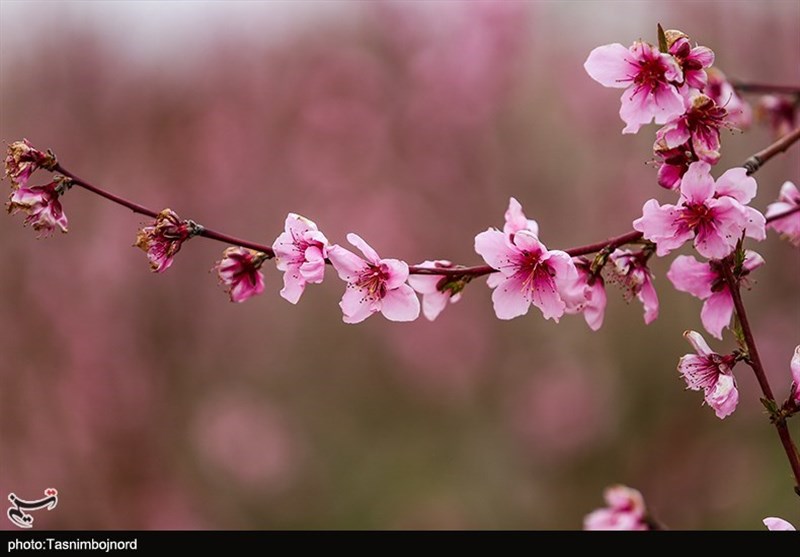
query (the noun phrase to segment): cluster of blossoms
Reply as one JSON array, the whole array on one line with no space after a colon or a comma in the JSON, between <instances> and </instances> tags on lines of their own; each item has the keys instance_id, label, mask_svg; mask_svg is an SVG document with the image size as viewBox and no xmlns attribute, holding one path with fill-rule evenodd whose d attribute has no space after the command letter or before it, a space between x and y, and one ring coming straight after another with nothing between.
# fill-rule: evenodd
<instances>
[{"instance_id":1,"label":"cluster of blossoms","mask_svg":"<svg viewBox=\"0 0 800 557\"><path fill-rule=\"evenodd\" d=\"M711 68L715 57L710 49L692 44L688 36L677 30L662 31L659 26L659 48L640 40L627 48L618 43L597 47L591 52L584 65L589 75L604 86L625 89L621 101L620 115L626 125L622 133L637 133L641 126L652 122L663 125L657 132L653 148L655 156L661 163L658 174L658 184L668 189L678 189L683 176L693 162L700 161L713 165L720 160L720 132L721 128L748 127L751 119L751 110L736 93L721 71Z\"/></svg>"},{"instance_id":2,"label":"cluster of blossoms","mask_svg":"<svg viewBox=\"0 0 800 557\"><path fill-rule=\"evenodd\" d=\"M604 86L625 89L621 101L620 117L627 124L622 133L637 133L642 126L653 121L664 126L657 130L654 151L662 162L658 175L658 184L680 194L676 203L661 204L653 198L644 204L642 216L633 221L633 228L654 246L655 254L661 258L692 240L695 249L707 262L683 254L673 261L667 276L675 288L704 300L700 318L706 330L720 340L724 329L730 326L735 305L725 273L730 270L739 285L747 285L750 273L765 263L757 252L739 247L745 237L760 241L766 238L766 217L749 204L757 193L757 183L744 167L728 169L715 181L710 168L720 160L720 128L749 125L751 112L719 70L713 69L714 53L706 47L692 45L684 33L674 30L663 32L659 27L659 48L639 40L628 48L616 43L598 47L589 54L584 66L589 75ZM693 332L686 335L699 355L688 355L681 359L679 369L690 389L704 391L706 401L722 419L735 409L738 396L730 369L735 360L714 355L699 334ZM788 181L783 187L778 201L769 206L766 216L773 217L791 211L800 204L800 192ZM800 247L800 211L770 222L770 226ZM657 297L648 280L637 294L646 307L646 322L657 316ZM645 258L640 273L649 278Z\"/></svg>"}]
</instances>

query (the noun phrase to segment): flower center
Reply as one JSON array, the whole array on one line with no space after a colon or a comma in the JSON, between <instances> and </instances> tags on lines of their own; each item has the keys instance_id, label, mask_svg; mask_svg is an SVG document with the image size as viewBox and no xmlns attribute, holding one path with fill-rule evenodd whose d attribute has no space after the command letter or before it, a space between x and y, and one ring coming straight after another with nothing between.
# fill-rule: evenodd
<instances>
[{"instance_id":1,"label":"flower center","mask_svg":"<svg viewBox=\"0 0 800 557\"><path fill-rule=\"evenodd\" d=\"M714 218L713 212L704 203L698 203L694 204L689 204L685 205L684 210L679 218L687 226L689 230L693 230L697 228L710 223L713 222Z\"/></svg>"},{"instance_id":2,"label":"flower center","mask_svg":"<svg viewBox=\"0 0 800 557\"><path fill-rule=\"evenodd\" d=\"M650 58L643 61L639 64L639 71L634 79L634 83L640 87L647 87L653 90L657 89L661 84L665 82L665 73L666 69L661 60L657 58Z\"/></svg>"},{"instance_id":3,"label":"flower center","mask_svg":"<svg viewBox=\"0 0 800 557\"><path fill-rule=\"evenodd\" d=\"M369 268L360 276L356 284L360 289L368 291L367 297L374 299L382 299L386 293L386 282L388 278L385 272L379 267L370 264Z\"/></svg>"},{"instance_id":4,"label":"flower center","mask_svg":"<svg viewBox=\"0 0 800 557\"><path fill-rule=\"evenodd\" d=\"M523 251L523 260L520 265L520 272L525 275L522 285L524 290L531 291L538 282L542 280L548 280L555 275L554 270L541 262L539 253L532 253L527 251Z\"/></svg>"}]
</instances>

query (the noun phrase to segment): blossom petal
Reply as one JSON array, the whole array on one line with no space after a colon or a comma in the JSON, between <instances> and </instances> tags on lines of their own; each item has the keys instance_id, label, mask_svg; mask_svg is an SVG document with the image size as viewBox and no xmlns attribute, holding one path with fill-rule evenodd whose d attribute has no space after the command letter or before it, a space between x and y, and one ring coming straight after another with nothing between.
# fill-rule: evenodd
<instances>
[{"instance_id":1,"label":"blossom petal","mask_svg":"<svg viewBox=\"0 0 800 557\"><path fill-rule=\"evenodd\" d=\"M387 291L381 302L381 311L386 318L392 321L403 322L413 321L418 318L420 311L420 303L414 291L410 286L404 284L396 288Z\"/></svg>"},{"instance_id":2,"label":"blossom petal","mask_svg":"<svg viewBox=\"0 0 800 557\"><path fill-rule=\"evenodd\" d=\"M704 299L710 296L712 292L711 288L713 283L717 278L717 274L712 270L708 262L701 262L697 260L692 256L680 255L672 263L667 273L667 277L676 289L682 292L686 292L700 299Z\"/></svg>"},{"instance_id":3,"label":"blossom petal","mask_svg":"<svg viewBox=\"0 0 800 557\"><path fill-rule=\"evenodd\" d=\"M638 70L634 62L629 49L618 43L614 43L597 47L592 50L584 64L584 68L590 77L605 87L618 88L625 88L629 86L632 79Z\"/></svg>"},{"instance_id":4,"label":"blossom petal","mask_svg":"<svg viewBox=\"0 0 800 557\"><path fill-rule=\"evenodd\" d=\"M702 161L698 161L690 164L686 172L682 178L680 190L683 198L692 203L703 203L714 194L715 188L715 184L710 172L710 165Z\"/></svg>"},{"instance_id":5,"label":"blossom petal","mask_svg":"<svg viewBox=\"0 0 800 557\"><path fill-rule=\"evenodd\" d=\"M296 270L287 270L283 276L283 280L284 286L280 292L281 297L293 304L297 304L304 291L307 282L300 276Z\"/></svg>"},{"instance_id":6,"label":"blossom petal","mask_svg":"<svg viewBox=\"0 0 800 557\"><path fill-rule=\"evenodd\" d=\"M406 281L409 276L409 269L407 263L401 260L391 259L386 259L380 260L380 267L387 275L385 286L390 290L396 289Z\"/></svg>"},{"instance_id":7,"label":"blossom petal","mask_svg":"<svg viewBox=\"0 0 800 557\"><path fill-rule=\"evenodd\" d=\"M796 531L795 527L792 524L785 520L777 517L768 517L763 519L763 524L771 531Z\"/></svg>"},{"instance_id":8,"label":"blossom petal","mask_svg":"<svg viewBox=\"0 0 800 557\"><path fill-rule=\"evenodd\" d=\"M337 245L329 247L328 257L341 279L347 282L354 282L368 267L367 262L360 257L346 249Z\"/></svg>"},{"instance_id":9,"label":"blossom petal","mask_svg":"<svg viewBox=\"0 0 800 557\"><path fill-rule=\"evenodd\" d=\"M585 321L591 330L596 331L601 328L604 320L604 313L607 303L607 295L602 281L598 279L588 288L589 299L583 311Z\"/></svg>"},{"instance_id":10,"label":"blossom petal","mask_svg":"<svg viewBox=\"0 0 800 557\"><path fill-rule=\"evenodd\" d=\"M449 292L437 292L439 291L423 295L422 306L422 311L425 317L430 321L434 321L445 308L451 297Z\"/></svg>"},{"instance_id":11,"label":"blossom petal","mask_svg":"<svg viewBox=\"0 0 800 557\"><path fill-rule=\"evenodd\" d=\"M733 376L728 374L720 374L715 385L712 389L708 389L705 394L705 400L715 411L716 417L723 419L734 412L739 400L738 391Z\"/></svg>"},{"instance_id":12,"label":"blossom petal","mask_svg":"<svg viewBox=\"0 0 800 557\"><path fill-rule=\"evenodd\" d=\"M651 323L658 317L659 311L659 303L656 291L650 279L646 279L643 283L641 289L637 295L637 298L642 302L644 309L644 322L649 325Z\"/></svg>"},{"instance_id":13,"label":"blossom petal","mask_svg":"<svg viewBox=\"0 0 800 557\"><path fill-rule=\"evenodd\" d=\"M499 319L508 320L527 314L530 304L529 300L525 296L522 282L514 277L505 277L497 286L494 290L492 296L493 305L496 315Z\"/></svg>"},{"instance_id":14,"label":"blossom petal","mask_svg":"<svg viewBox=\"0 0 800 557\"><path fill-rule=\"evenodd\" d=\"M697 354L701 356L708 356L714 353L700 334L695 331L690 331L690 330L683 333L684 338L691 344Z\"/></svg>"},{"instance_id":15,"label":"blossom petal","mask_svg":"<svg viewBox=\"0 0 800 557\"><path fill-rule=\"evenodd\" d=\"M800 404L800 344L795 349L790 365L793 383L795 384L794 401L798 404Z\"/></svg>"},{"instance_id":16,"label":"blossom petal","mask_svg":"<svg viewBox=\"0 0 800 557\"><path fill-rule=\"evenodd\" d=\"M536 221L531 219L527 219L522 209L521 205L515 198L511 197L509 202L509 206L504 215L505 221L503 232L508 235L513 234L521 230L527 230L538 236L539 229Z\"/></svg>"},{"instance_id":17,"label":"blossom petal","mask_svg":"<svg viewBox=\"0 0 800 557\"><path fill-rule=\"evenodd\" d=\"M757 182L752 176L748 176L745 168L741 167L737 167L728 170L717 179L714 193L718 196L727 196L735 199L746 206L755 196L757 191Z\"/></svg>"},{"instance_id":18,"label":"blossom petal","mask_svg":"<svg viewBox=\"0 0 800 557\"><path fill-rule=\"evenodd\" d=\"M722 339L722 333L723 329L729 326L734 307L733 301L729 290L726 285L722 290L713 293L704 303L701 312L701 320L705 329L712 335L718 339Z\"/></svg>"},{"instance_id":19,"label":"blossom petal","mask_svg":"<svg viewBox=\"0 0 800 557\"><path fill-rule=\"evenodd\" d=\"M364 240L358 235L354 233L349 233L346 237L350 243L361 250L367 260L374 265L380 265L380 258L375 250Z\"/></svg>"},{"instance_id":20,"label":"blossom petal","mask_svg":"<svg viewBox=\"0 0 800 557\"><path fill-rule=\"evenodd\" d=\"M356 324L363 321L378 310L376 306L363 290L350 285L349 284L339 304L343 312L343 322L350 324Z\"/></svg>"},{"instance_id":21,"label":"blossom petal","mask_svg":"<svg viewBox=\"0 0 800 557\"><path fill-rule=\"evenodd\" d=\"M642 232L645 238L656 243L656 252L659 257L665 256L671 251L681 246L693 236L693 232L687 228L680 228L677 223L681 213L675 205L666 205L660 206L654 198L647 201L643 207L643 216L633 221L633 229Z\"/></svg>"},{"instance_id":22,"label":"blossom petal","mask_svg":"<svg viewBox=\"0 0 800 557\"><path fill-rule=\"evenodd\" d=\"M474 247L476 252L493 268L500 270L506 276L513 275L516 269L508 264L517 258L517 253L512 245L510 245L505 234L494 228L489 229L476 235Z\"/></svg>"},{"instance_id":23,"label":"blossom petal","mask_svg":"<svg viewBox=\"0 0 800 557\"><path fill-rule=\"evenodd\" d=\"M314 260L307 260L299 266L299 273L306 282L317 284L322 282L324 277L325 265L324 259L318 259ZM313 249L318 249L316 248L308 248L307 253Z\"/></svg>"}]
</instances>

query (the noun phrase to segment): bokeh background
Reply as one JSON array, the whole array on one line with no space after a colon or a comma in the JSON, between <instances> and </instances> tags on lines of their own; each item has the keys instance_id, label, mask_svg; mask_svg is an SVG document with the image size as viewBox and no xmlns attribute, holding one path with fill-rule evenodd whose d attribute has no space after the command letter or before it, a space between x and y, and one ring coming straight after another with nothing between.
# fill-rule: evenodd
<instances>
[{"instance_id":1,"label":"bokeh background","mask_svg":"<svg viewBox=\"0 0 800 557\"><path fill-rule=\"evenodd\" d=\"M225 246L198 238L185 245L169 272L155 276L132 243L143 218L76 188L63 199L71 232L41 241L17 217L0 219L0 408L0 494L34 498L47 486L59 489L58 509L36 513L36 527L119 529L431 528L578 529L585 514L602 504L602 488L618 481L641 489L652 512L670 527L684 529L762 529L761 517L775 515L800 523L788 465L758 399L760 393L748 368L736 368L742 398L737 412L722 422L678 378L676 360L690 349L680 335L687 328L701 330L698 300L674 291L664 276L672 257L653 262L662 316L645 327L639 302L627 303L612 285L604 328L593 334L579 316L544 322L538 310L508 323L495 319L485 281L477 281L433 323L394 324L376 315L358 326L343 325L337 304L344 286L332 272L294 307L278 296L282 276L268 264L266 294L243 304L231 304L209 270ZM68 169L125 197L255 241L272 243L290 210L314 219L334 243L355 230L382 254L415 263L431 257L476 264L473 235L501 222L510 195L518 198L550 248L581 245L627 231L647 198L673 199L657 186L650 158L655 126L623 137L618 91L601 88L581 68L591 48L601 44L655 39L656 23L682 30L717 53L717 64L730 78L786 84L800 84L800 5L796 1L632 2L12 2L0 2L0 140L27 138L41 148L51 147ZM746 299L770 378L779 397L788 395L790 355L800 339L800 259L772 233L758 248L767 261ZM771 129L757 124L746 133L724 132L720 173L773 141ZM764 210L785 179L800 181L798 148L760 170L756 206ZM728 339L711 344L721 351L734 348Z\"/></svg>"}]
</instances>

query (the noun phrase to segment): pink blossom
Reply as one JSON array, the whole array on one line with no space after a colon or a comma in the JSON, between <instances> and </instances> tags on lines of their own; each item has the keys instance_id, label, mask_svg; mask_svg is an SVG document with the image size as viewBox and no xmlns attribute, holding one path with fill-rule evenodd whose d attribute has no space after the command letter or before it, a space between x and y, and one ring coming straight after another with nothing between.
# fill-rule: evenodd
<instances>
[{"instance_id":1,"label":"pink blossom","mask_svg":"<svg viewBox=\"0 0 800 557\"><path fill-rule=\"evenodd\" d=\"M667 276L677 290L688 293L704 301L703 307L701 311L701 320L706 330L716 338L721 339L723 329L729 326L734 307L733 300L727 284L724 279L722 266L724 263L716 260L701 262L690 256L683 255L676 258L668 271ZM747 277L751 272L764 264L763 258L756 252L747 249L742 267L742 278Z\"/></svg>"},{"instance_id":2,"label":"pink blossom","mask_svg":"<svg viewBox=\"0 0 800 557\"><path fill-rule=\"evenodd\" d=\"M708 82L703 92L711 98L717 106L725 108L728 113L728 122L732 125L742 129L749 127L752 121L752 110L749 104L742 100L733 87L728 81L722 71L715 68L708 68L707 71Z\"/></svg>"},{"instance_id":3,"label":"pink blossom","mask_svg":"<svg viewBox=\"0 0 800 557\"><path fill-rule=\"evenodd\" d=\"M769 218L782 214L790 210L800 208L800 192L792 182L786 181L781 188L778 201L769 205L766 212L766 217ZM796 247L800 247L800 209L792 214L772 221L767 224L767 227L772 229L779 233Z\"/></svg>"},{"instance_id":4,"label":"pink blossom","mask_svg":"<svg viewBox=\"0 0 800 557\"><path fill-rule=\"evenodd\" d=\"M641 41L635 41L629 49L618 43L601 46L593 49L583 66L591 77L605 87L625 88L621 101L620 117L627 124L622 133L637 133L641 125L648 124L654 119L657 124L664 124L685 112L683 100L676 88L671 82L683 82L682 70L673 55L660 53L656 47Z\"/></svg>"},{"instance_id":5,"label":"pink blossom","mask_svg":"<svg viewBox=\"0 0 800 557\"><path fill-rule=\"evenodd\" d=\"M139 248L146 252L152 272L161 273L171 266L174 257L178 252L185 241L202 232L202 227L190 220L184 221L179 218L177 214L167 207L159 213L153 223L139 230L134 246Z\"/></svg>"},{"instance_id":6,"label":"pink blossom","mask_svg":"<svg viewBox=\"0 0 800 557\"><path fill-rule=\"evenodd\" d=\"M221 283L225 285L232 302L242 302L251 297L262 293L264 289L264 279L262 274L259 270L268 255L258 251L238 246L227 248L223 254L223 259L216 264L214 268L217 272Z\"/></svg>"},{"instance_id":7,"label":"pink blossom","mask_svg":"<svg viewBox=\"0 0 800 557\"><path fill-rule=\"evenodd\" d=\"M757 210L745 206L755 194L756 184L754 178L746 176L744 168L730 169L716 183L711 176L709 163L699 161L691 164L682 179L680 187L681 195L678 205L661 205L654 199L647 201L643 208L643 216L633 222L633 227L656 244L656 254L662 257L694 237L694 246L700 254L709 258L722 259L732 252L743 233L749 237L759 240L765 238L764 217Z\"/></svg>"},{"instance_id":8,"label":"pink blossom","mask_svg":"<svg viewBox=\"0 0 800 557\"><path fill-rule=\"evenodd\" d=\"M45 153L35 149L27 139L22 140L14 142L8 146L5 162L5 174L10 180L15 187L24 187L33 172L38 168L44 168L52 171L56 164L55 156L50 152Z\"/></svg>"},{"instance_id":9,"label":"pink blossom","mask_svg":"<svg viewBox=\"0 0 800 557\"><path fill-rule=\"evenodd\" d=\"M785 520L777 517L768 517L763 519L764 525L771 531L796 531L795 527L792 524Z\"/></svg>"},{"instance_id":10,"label":"pink blossom","mask_svg":"<svg viewBox=\"0 0 800 557\"><path fill-rule=\"evenodd\" d=\"M314 222L291 212L287 217L285 223L285 230L275 241L272 246L275 253L278 269L284 272L284 286L280 293L283 298L296 305L304 290L307 283L319 284L324 280L325 260L328 256L328 240L318 229Z\"/></svg>"},{"instance_id":11,"label":"pink blossom","mask_svg":"<svg viewBox=\"0 0 800 557\"><path fill-rule=\"evenodd\" d=\"M757 107L757 115L762 119L767 121L773 130L776 137L781 137L792 131L797 125L797 103L789 97L776 95L763 95Z\"/></svg>"},{"instance_id":12,"label":"pink blossom","mask_svg":"<svg viewBox=\"0 0 800 557\"><path fill-rule=\"evenodd\" d=\"M504 215L505 221L503 232L510 236L521 230L526 230L538 237L539 228L538 224L535 220L527 218L523 211L520 203L514 197L510 197L509 206Z\"/></svg>"},{"instance_id":13,"label":"pink blossom","mask_svg":"<svg viewBox=\"0 0 800 557\"><path fill-rule=\"evenodd\" d=\"M735 361L732 355L722 356L713 352L700 334L694 331L686 331L683 336L688 340L695 350L697 354L688 354L680 358L678 369L691 390L703 390L705 402L714 409L718 418L723 419L734 411L738 403L738 392L731 368Z\"/></svg>"},{"instance_id":14,"label":"pink blossom","mask_svg":"<svg viewBox=\"0 0 800 557\"><path fill-rule=\"evenodd\" d=\"M607 507L597 509L589 514L584 519L584 530L613 530L630 531L649 530L646 520L644 499L639 491L623 485L614 485L604 490L604 497Z\"/></svg>"},{"instance_id":15,"label":"pink blossom","mask_svg":"<svg viewBox=\"0 0 800 557\"><path fill-rule=\"evenodd\" d=\"M422 312L429 321L433 321L449 303L456 303L461 297L461 291L465 284L462 280L452 280L442 275L429 275L415 274L408 277L408 283L414 290L422 295ZM452 268L453 264L446 260L426 261L417 265L419 267L434 269L439 268Z\"/></svg>"},{"instance_id":16,"label":"pink blossom","mask_svg":"<svg viewBox=\"0 0 800 557\"><path fill-rule=\"evenodd\" d=\"M668 51L676 60L682 68L684 76L684 83L691 87L701 90L705 87L707 80L706 69L710 67L714 62L715 56L712 50L706 47L696 46L692 47L688 37L680 31L672 30L668 30L666 33L669 46Z\"/></svg>"},{"instance_id":17,"label":"pink blossom","mask_svg":"<svg viewBox=\"0 0 800 557\"><path fill-rule=\"evenodd\" d=\"M647 265L648 253L643 251L635 252L624 249L617 249L608 257L612 265L611 271L614 277L627 292L626 297L635 295L642 304L644 309L644 320L646 324L651 324L659 315L659 303L657 294L653 285L653 276Z\"/></svg>"},{"instance_id":18,"label":"pink blossom","mask_svg":"<svg viewBox=\"0 0 800 557\"><path fill-rule=\"evenodd\" d=\"M793 383L793 400L796 405L800 406L800 344L795 349L790 365Z\"/></svg>"},{"instance_id":19,"label":"pink blossom","mask_svg":"<svg viewBox=\"0 0 800 557\"><path fill-rule=\"evenodd\" d=\"M350 243L360 249L366 260L337 245L329 247L328 257L342 280L347 281L347 288L339 305L342 309L345 323L359 323L374 313L380 312L390 321L413 321L419 316L420 304L412 288L405 283L409 275L408 266L405 262L395 259L381 259L372 247L356 234L350 233L346 236Z\"/></svg>"},{"instance_id":20,"label":"pink blossom","mask_svg":"<svg viewBox=\"0 0 800 557\"><path fill-rule=\"evenodd\" d=\"M549 251L530 230L520 230L511 237L495 229L491 228L475 237L475 250L491 267L501 272L491 276L488 284L494 289L492 297L495 311L498 318L509 319L526 314L531 303L538 307L546 319L552 318L557 322L566 310L566 303L562 297L577 277L575 266L568 254L559 250Z\"/></svg>"},{"instance_id":21,"label":"pink blossom","mask_svg":"<svg viewBox=\"0 0 800 557\"><path fill-rule=\"evenodd\" d=\"M58 197L69 187L69 182L65 180L51 182L44 186L34 186L30 187L20 186L12 192L7 207L9 213L14 214L20 211L27 213L24 224L30 225L42 236L49 236L57 226L65 234L68 230L68 221Z\"/></svg>"},{"instance_id":22,"label":"pink blossom","mask_svg":"<svg viewBox=\"0 0 800 557\"><path fill-rule=\"evenodd\" d=\"M570 314L582 313L587 324L591 330L596 331L600 329L603 323L605 310L607 303L607 297L602 276L592 274L590 262L582 258L573 258L577 273L577 279L569 287L563 295L567 307L565 311Z\"/></svg>"},{"instance_id":23,"label":"pink blossom","mask_svg":"<svg viewBox=\"0 0 800 557\"><path fill-rule=\"evenodd\" d=\"M663 127L657 131L654 151L668 151L682 146L691 141L692 151L699 160L714 164L718 163L720 156L720 128L726 125L727 113L725 109L717 106L711 98L702 94L696 94L686 100L686 112L671 120Z\"/></svg>"}]
</instances>

